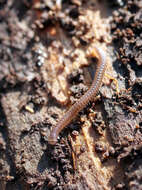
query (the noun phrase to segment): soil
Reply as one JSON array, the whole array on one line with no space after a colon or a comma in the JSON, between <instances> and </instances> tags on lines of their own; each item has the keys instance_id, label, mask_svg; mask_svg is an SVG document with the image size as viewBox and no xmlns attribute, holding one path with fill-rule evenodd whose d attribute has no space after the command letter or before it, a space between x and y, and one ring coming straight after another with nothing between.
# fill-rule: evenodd
<instances>
[{"instance_id":1,"label":"soil","mask_svg":"<svg viewBox=\"0 0 142 190\"><path fill-rule=\"evenodd\" d=\"M67 0L69 1L59 0L23 0L19 1L13 0L2 0L0 3L0 190L34 190L38 189L43 190L47 189L52 190L121 190L142 190L142 184L142 83L142 0L108 0L104 1L90 0ZM55 126L58 121L69 108L74 103L87 91L92 81L97 60L94 51L94 45L103 49L107 54L107 67L103 82L98 94L59 135L58 142L55 146L48 144L48 138L51 128Z\"/></svg>"}]
</instances>

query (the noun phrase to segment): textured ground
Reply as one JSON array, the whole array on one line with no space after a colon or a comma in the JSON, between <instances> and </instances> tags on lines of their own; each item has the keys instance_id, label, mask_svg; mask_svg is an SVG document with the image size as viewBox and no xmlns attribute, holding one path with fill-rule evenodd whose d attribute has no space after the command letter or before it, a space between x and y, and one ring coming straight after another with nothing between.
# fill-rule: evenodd
<instances>
[{"instance_id":1,"label":"textured ground","mask_svg":"<svg viewBox=\"0 0 142 190\"><path fill-rule=\"evenodd\" d=\"M4 190L39 189L43 190L47 189L60 190L66 189L71 190L108 190L112 189L137 190L142 190L142 92L142 2L139 0L118 1L72 0L68 1L44 0L40 1L36 0L30 1L24 0L18 1L12 0L10 1L4 0L0 2L0 189ZM112 77L104 77L102 86L97 97L84 108L79 114L60 135L56 146L52 146L48 144L48 137L51 129L73 103L85 93L91 83L96 60L93 56L95 44L107 52L107 65L106 74Z\"/></svg>"}]
</instances>

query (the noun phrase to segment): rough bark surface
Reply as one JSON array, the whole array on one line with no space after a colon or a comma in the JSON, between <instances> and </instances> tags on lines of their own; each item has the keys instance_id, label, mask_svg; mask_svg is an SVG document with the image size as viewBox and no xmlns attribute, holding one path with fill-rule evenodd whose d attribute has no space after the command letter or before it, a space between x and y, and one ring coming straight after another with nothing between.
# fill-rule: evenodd
<instances>
[{"instance_id":1,"label":"rough bark surface","mask_svg":"<svg viewBox=\"0 0 142 190\"><path fill-rule=\"evenodd\" d=\"M138 190L142 190L142 86L142 4L141 0L115 1L73 0L67 1L45 0L41 1L37 0L23 0L19 1L13 0L4 0L0 2L0 189L5 190L23 190L27 189L56 190L112 190L110 189ZM48 138L51 127L54 127L58 121L70 106L87 91L92 80L96 60L93 45L97 45L108 52L107 57L108 66L106 72L112 78L104 77L102 86L98 96L83 109L76 118L60 135L57 145L53 146L48 144Z\"/></svg>"}]
</instances>

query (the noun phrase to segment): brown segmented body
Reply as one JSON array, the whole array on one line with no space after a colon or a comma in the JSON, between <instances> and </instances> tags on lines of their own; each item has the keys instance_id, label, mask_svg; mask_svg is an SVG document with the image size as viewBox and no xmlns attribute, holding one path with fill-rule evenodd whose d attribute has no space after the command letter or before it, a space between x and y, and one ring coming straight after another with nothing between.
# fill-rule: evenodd
<instances>
[{"instance_id":1,"label":"brown segmented body","mask_svg":"<svg viewBox=\"0 0 142 190\"><path fill-rule=\"evenodd\" d=\"M106 55L104 51L97 47L95 47L95 50L97 54L98 58L98 62L96 71L94 79L92 84L89 90L74 104L73 105L64 115L59 121L56 126L52 128L50 135L48 139L48 142L53 145L56 144L59 133L63 130L62 129L66 127L78 113L80 111L84 108L87 103L95 97L98 92L101 85L102 81L104 75L107 62L106 61Z\"/></svg>"}]
</instances>

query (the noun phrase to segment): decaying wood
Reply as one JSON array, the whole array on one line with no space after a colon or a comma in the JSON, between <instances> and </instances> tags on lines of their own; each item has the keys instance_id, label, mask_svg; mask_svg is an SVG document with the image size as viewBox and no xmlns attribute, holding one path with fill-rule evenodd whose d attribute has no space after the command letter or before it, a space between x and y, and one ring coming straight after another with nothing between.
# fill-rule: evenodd
<instances>
[{"instance_id":1,"label":"decaying wood","mask_svg":"<svg viewBox=\"0 0 142 190\"><path fill-rule=\"evenodd\" d=\"M124 2L118 1L80 1L76 0L66 1L37 0L29 1L24 0L18 1L11 0L0 2L0 170L0 189L4 190L39 189L49 189L99 190L122 189L138 190L142 189L141 183L142 175L142 165L141 161L142 149L142 87L141 36L142 26L141 22L142 10L141 2L137 0ZM61 133L56 146L52 146L48 144L48 137L51 129L74 102L84 94L89 87L95 70L95 57L90 57L90 52L94 51L94 45L100 46L103 50L107 52L107 67L106 74L112 77L104 77L103 84L97 97L85 107L68 127Z\"/></svg>"}]
</instances>

